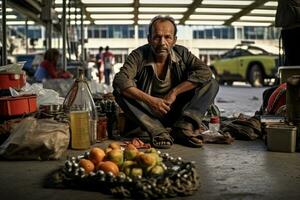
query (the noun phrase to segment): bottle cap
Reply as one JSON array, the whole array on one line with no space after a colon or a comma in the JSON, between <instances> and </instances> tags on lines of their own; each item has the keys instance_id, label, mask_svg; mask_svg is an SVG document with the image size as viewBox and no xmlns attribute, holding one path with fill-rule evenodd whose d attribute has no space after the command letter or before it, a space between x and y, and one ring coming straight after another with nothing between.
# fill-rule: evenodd
<instances>
[{"instance_id":1,"label":"bottle cap","mask_svg":"<svg viewBox=\"0 0 300 200\"><path fill-rule=\"evenodd\" d=\"M217 116L212 116L210 120L210 123L216 123L214 124L219 123L220 123L220 118Z\"/></svg>"}]
</instances>

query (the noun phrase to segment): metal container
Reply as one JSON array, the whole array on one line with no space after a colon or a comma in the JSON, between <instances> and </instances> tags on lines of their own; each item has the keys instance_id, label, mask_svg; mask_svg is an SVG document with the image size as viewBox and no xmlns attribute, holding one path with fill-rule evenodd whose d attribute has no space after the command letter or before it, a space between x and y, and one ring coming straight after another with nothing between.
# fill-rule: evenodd
<instances>
[{"instance_id":1,"label":"metal container","mask_svg":"<svg viewBox=\"0 0 300 200\"><path fill-rule=\"evenodd\" d=\"M297 127L293 126L285 125L271 125L266 127L267 137L267 146L269 151L282 152L295 152L296 148L296 141Z\"/></svg>"},{"instance_id":2,"label":"metal container","mask_svg":"<svg viewBox=\"0 0 300 200\"><path fill-rule=\"evenodd\" d=\"M46 105L41 105L39 106L39 110L45 113L50 114L56 114L60 112L62 112L62 105L58 104L48 104Z\"/></svg>"},{"instance_id":3,"label":"metal container","mask_svg":"<svg viewBox=\"0 0 300 200\"><path fill-rule=\"evenodd\" d=\"M299 75L300 73L300 66L282 66L278 68L279 78L280 76L280 82L283 83L287 82L287 80L290 76L295 75Z\"/></svg>"}]
</instances>

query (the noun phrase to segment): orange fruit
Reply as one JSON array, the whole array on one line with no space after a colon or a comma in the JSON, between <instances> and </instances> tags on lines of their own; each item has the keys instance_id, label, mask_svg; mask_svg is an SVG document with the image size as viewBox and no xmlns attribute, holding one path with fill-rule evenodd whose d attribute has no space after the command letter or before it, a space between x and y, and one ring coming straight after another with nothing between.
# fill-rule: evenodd
<instances>
[{"instance_id":1,"label":"orange fruit","mask_svg":"<svg viewBox=\"0 0 300 200\"><path fill-rule=\"evenodd\" d=\"M119 143L117 142L113 142L109 144L109 147L113 149L121 149L121 147Z\"/></svg>"},{"instance_id":2,"label":"orange fruit","mask_svg":"<svg viewBox=\"0 0 300 200\"><path fill-rule=\"evenodd\" d=\"M117 165L113 162L109 161L104 161L106 162L101 162L97 165L96 169L99 170L101 170L105 172L105 173L112 172L115 176L118 175L119 171L119 169Z\"/></svg>"},{"instance_id":3,"label":"orange fruit","mask_svg":"<svg viewBox=\"0 0 300 200\"><path fill-rule=\"evenodd\" d=\"M95 167L95 166L92 161L91 161L87 159L81 159L79 162L79 166L80 166L85 169L85 171L87 174L94 171Z\"/></svg>"},{"instance_id":4,"label":"orange fruit","mask_svg":"<svg viewBox=\"0 0 300 200\"><path fill-rule=\"evenodd\" d=\"M100 149L102 148L97 147L93 147L90 151L89 158L89 160L93 162L95 166L96 165L98 164L98 163L102 161L105 156L105 154L104 150Z\"/></svg>"}]
</instances>

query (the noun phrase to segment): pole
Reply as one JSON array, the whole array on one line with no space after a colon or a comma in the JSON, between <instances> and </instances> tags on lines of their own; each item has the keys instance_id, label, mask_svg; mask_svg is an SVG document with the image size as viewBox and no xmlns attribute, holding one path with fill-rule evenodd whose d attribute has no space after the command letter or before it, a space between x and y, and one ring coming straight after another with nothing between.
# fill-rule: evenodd
<instances>
[{"instance_id":1,"label":"pole","mask_svg":"<svg viewBox=\"0 0 300 200\"><path fill-rule=\"evenodd\" d=\"M6 0L2 0L2 49L1 62L1 66L6 65L7 61L7 46L6 39L7 41L6 36Z\"/></svg>"},{"instance_id":2,"label":"pole","mask_svg":"<svg viewBox=\"0 0 300 200\"><path fill-rule=\"evenodd\" d=\"M63 6L62 23L62 60L63 58L62 62L62 66L65 71L66 71L66 62L67 64L66 59L66 0L63 0Z\"/></svg>"}]
</instances>

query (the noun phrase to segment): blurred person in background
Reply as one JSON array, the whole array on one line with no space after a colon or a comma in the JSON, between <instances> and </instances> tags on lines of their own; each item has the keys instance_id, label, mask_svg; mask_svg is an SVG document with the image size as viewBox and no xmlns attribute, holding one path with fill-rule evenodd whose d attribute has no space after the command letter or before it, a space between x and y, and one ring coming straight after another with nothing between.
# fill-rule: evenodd
<instances>
[{"instance_id":1,"label":"blurred person in background","mask_svg":"<svg viewBox=\"0 0 300 200\"><path fill-rule=\"evenodd\" d=\"M110 76L113 71L114 57L113 52L112 54L109 50L109 46L106 46L105 51L102 55L103 62L104 68L105 84L110 85Z\"/></svg>"},{"instance_id":2,"label":"blurred person in background","mask_svg":"<svg viewBox=\"0 0 300 200\"><path fill-rule=\"evenodd\" d=\"M40 64L37 69L34 75L35 80L38 82L43 82L43 81L48 79L65 78L71 78L74 76L70 73L62 70L57 69L57 64L60 57L60 54L58 50L54 48L47 50L44 55L44 59Z\"/></svg>"},{"instance_id":3,"label":"blurred person in background","mask_svg":"<svg viewBox=\"0 0 300 200\"><path fill-rule=\"evenodd\" d=\"M300 0L278 0L278 4L275 21L275 26L277 27L281 27L282 29L281 31L282 43L284 51L284 65L287 66L291 66L296 65L300 66L300 55L299 57L300 48Z\"/></svg>"},{"instance_id":4,"label":"blurred person in background","mask_svg":"<svg viewBox=\"0 0 300 200\"><path fill-rule=\"evenodd\" d=\"M102 54L103 48L104 47L100 46L97 54L96 55L95 65L98 71L98 74L97 74L99 78L99 82L100 84L103 78L103 74L104 72L103 63Z\"/></svg>"}]
</instances>

